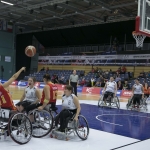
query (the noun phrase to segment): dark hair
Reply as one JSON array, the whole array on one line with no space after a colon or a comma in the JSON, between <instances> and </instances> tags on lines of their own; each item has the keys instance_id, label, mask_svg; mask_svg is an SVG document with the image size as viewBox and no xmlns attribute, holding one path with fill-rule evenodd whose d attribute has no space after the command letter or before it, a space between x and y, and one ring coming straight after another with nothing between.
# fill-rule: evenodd
<instances>
[{"instance_id":1,"label":"dark hair","mask_svg":"<svg viewBox=\"0 0 150 150\"><path fill-rule=\"evenodd\" d=\"M66 84L65 89L70 91L73 92L73 87L71 85L67 85Z\"/></svg>"},{"instance_id":2,"label":"dark hair","mask_svg":"<svg viewBox=\"0 0 150 150\"><path fill-rule=\"evenodd\" d=\"M49 74L46 74L42 77L45 78L46 80L50 80L51 78Z\"/></svg>"},{"instance_id":3,"label":"dark hair","mask_svg":"<svg viewBox=\"0 0 150 150\"><path fill-rule=\"evenodd\" d=\"M33 80L34 84L36 82L36 78L34 77L29 77L28 80L29 78Z\"/></svg>"},{"instance_id":4,"label":"dark hair","mask_svg":"<svg viewBox=\"0 0 150 150\"><path fill-rule=\"evenodd\" d=\"M138 81L139 81L139 78L134 79Z\"/></svg>"}]
</instances>

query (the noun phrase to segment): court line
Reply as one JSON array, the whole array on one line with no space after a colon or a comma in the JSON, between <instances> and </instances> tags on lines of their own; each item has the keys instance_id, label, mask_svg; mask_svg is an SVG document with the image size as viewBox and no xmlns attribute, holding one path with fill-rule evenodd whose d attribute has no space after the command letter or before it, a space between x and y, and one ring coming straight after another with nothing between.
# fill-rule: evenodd
<instances>
[{"instance_id":1,"label":"court line","mask_svg":"<svg viewBox=\"0 0 150 150\"><path fill-rule=\"evenodd\" d=\"M150 118L150 117L137 115L132 114L134 115L126 114L101 114L103 115L98 115L97 114L96 119L102 122L114 125L119 126L124 126L120 124L117 124L109 122L103 120L98 118L98 117L105 116L113 116L113 115L117 116L121 115L128 116L137 116L143 118Z\"/></svg>"}]
</instances>

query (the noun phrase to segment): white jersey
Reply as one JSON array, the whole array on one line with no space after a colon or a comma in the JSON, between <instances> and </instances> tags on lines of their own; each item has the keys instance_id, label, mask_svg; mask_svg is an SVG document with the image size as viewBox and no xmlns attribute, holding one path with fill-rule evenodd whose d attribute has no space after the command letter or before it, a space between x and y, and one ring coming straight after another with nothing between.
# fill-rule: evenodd
<instances>
[{"instance_id":1,"label":"white jersey","mask_svg":"<svg viewBox=\"0 0 150 150\"><path fill-rule=\"evenodd\" d=\"M29 101L33 102L37 100L38 99L36 95L36 88L35 87L31 88L28 86L25 90L25 99L23 99Z\"/></svg>"},{"instance_id":2,"label":"white jersey","mask_svg":"<svg viewBox=\"0 0 150 150\"><path fill-rule=\"evenodd\" d=\"M106 84L106 90L104 91L115 93L115 92L116 88L115 90L116 82L114 81L110 82L109 80Z\"/></svg>"},{"instance_id":3,"label":"white jersey","mask_svg":"<svg viewBox=\"0 0 150 150\"><path fill-rule=\"evenodd\" d=\"M72 110L77 109L74 103L74 99L73 101L75 95L73 94L71 94L71 95L67 97L66 95L62 96L62 106L64 109L68 109Z\"/></svg>"},{"instance_id":4,"label":"white jersey","mask_svg":"<svg viewBox=\"0 0 150 150\"><path fill-rule=\"evenodd\" d=\"M134 94L142 94L143 93L142 88L142 84L134 84L133 86L134 90Z\"/></svg>"}]
</instances>

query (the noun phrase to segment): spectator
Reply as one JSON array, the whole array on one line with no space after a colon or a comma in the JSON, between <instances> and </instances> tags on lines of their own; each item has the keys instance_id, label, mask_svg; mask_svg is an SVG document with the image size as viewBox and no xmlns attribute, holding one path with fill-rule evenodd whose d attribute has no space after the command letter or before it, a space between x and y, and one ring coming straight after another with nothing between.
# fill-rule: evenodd
<instances>
[{"instance_id":1,"label":"spectator","mask_svg":"<svg viewBox=\"0 0 150 150\"><path fill-rule=\"evenodd\" d=\"M127 80L126 80L123 86L123 90L130 90L130 87Z\"/></svg>"},{"instance_id":2,"label":"spectator","mask_svg":"<svg viewBox=\"0 0 150 150\"><path fill-rule=\"evenodd\" d=\"M121 72L121 68L120 66L116 72L118 74L122 73Z\"/></svg>"},{"instance_id":3,"label":"spectator","mask_svg":"<svg viewBox=\"0 0 150 150\"><path fill-rule=\"evenodd\" d=\"M123 85L122 85L121 81L118 81L117 84L117 88L118 90L122 90L123 89Z\"/></svg>"},{"instance_id":4,"label":"spectator","mask_svg":"<svg viewBox=\"0 0 150 150\"><path fill-rule=\"evenodd\" d=\"M86 82L84 77L80 83L81 86L85 86Z\"/></svg>"},{"instance_id":5,"label":"spectator","mask_svg":"<svg viewBox=\"0 0 150 150\"><path fill-rule=\"evenodd\" d=\"M122 66L121 71L122 74L125 74L126 70L126 67L124 66Z\"/></svg>"},{"instance_id":6,"label":"spectator","mask_svg":"<svg viewBox=\"0 0 150 150\"><path fill-rule=\"evenodd\" d=\"M58 78L58 77L55 73L52 77L52 79L54 83L55 85L55 83L59 83Z\"/></svg>"},{"instance_id":7,"label":"spectator","mask_svg":"<svg viewBox=\"0 0 150 150\"><path fill-rule=\"evenodd\" d=\"M61 84L65 84L64 83L65 76L62 74L59 80L60 85Z\"/></svg>"},{"instance_id":8,"label":"spectator","mask_svg":"<svg viewBox=\"0 0 150 150\"><path fill-rule=\"evenodd\" d=\"M98 73L99 71L98 67L96 67L95 73Z\"/></svg>"},{"instance_id":9,"label":"spectator","mask_svg":"<svg viewBox=\"0 0 150 150\"><path fill-rule=\"evenodd\" d=\"M93 64L92 67L91 73L95 73L95 69L93 68Z\"/></svg>"},{"instance_id":10,"label":"spectator","mask_svg":"<svg viewBox=\"0 0 150 150\"><path fill-rule=\"evenodd\" d=\"M91 87L93 87L95 82L95 80L92 76L91 81Z\"/></svg>"},{"instance_id":11,"label":"spectator","mask_svg":"<svg viewBox=\"0 0 150 150\"><path fill-rule=\"evenodd\" d=\"M101 85L99 81L97 83L96 81L95 87L101 87Z\"/></svg>"},{"instance_id":12,"label":"spectator","mask_svg":"<svg viewBox=\"0 0 150 150\"><path fill-rule=\"evenodd\" d=\"M120 75L118 75L115 80L117 82L121 80Z\"/></svg>"},{"instance_id":13,"label":"spectator","mask_svg":"<svg viewBox=\"0 0 150 150\"><path fill-rule=\"evenodd\" d=\"M49 67L47 67L46 72L49 72Z\"/></svg>"},{"instance_id":14,"label":"spectator","mask_svg":"<svg viewBox=\"0 0 150 150\"><path fill-rule=\"evenodd\" d=\"M109 73L108 69L105 73L107 76Z\"/></svg>"}]
</instances>

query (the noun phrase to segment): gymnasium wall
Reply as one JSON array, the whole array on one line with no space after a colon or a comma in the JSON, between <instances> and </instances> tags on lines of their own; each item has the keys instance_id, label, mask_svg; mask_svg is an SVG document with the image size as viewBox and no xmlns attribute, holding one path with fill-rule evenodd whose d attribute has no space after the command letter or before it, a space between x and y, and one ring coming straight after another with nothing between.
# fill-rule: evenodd
<instances>
[{"instance_id":1,"label":"gymnasium wall","mask_svg":"<svg viewBox=\"0 0 150 150\"><path fill-rule=\"evenodd\" d=\"M0 63L0 67L3 66L4 68L3 79L7 79L6 80L12 76L12 75L15 71L15 55L14 40L14 33L10 33L5 31L0 31L0 57L1 55ZM0 76L2 80L2 73L0 69ZM6 62L5 57L8 56L7 59L7 60ZM9 57L11 59L10 62L8 62L7 61L9 61Z\"/></svg>"}]
</instances>

